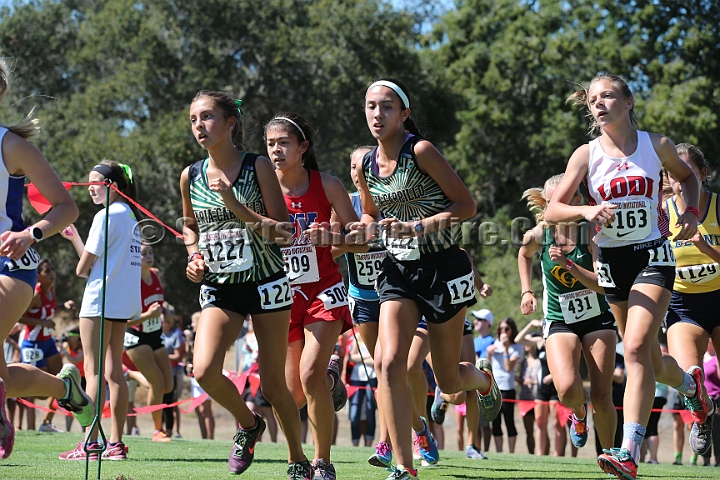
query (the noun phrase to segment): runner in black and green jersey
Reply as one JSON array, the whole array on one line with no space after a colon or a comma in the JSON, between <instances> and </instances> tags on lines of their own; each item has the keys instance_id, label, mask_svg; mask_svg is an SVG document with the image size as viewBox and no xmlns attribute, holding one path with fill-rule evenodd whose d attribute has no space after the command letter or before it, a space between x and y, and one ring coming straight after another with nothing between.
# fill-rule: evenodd
<instances>
[{"instance_id":1,"label":"runner in black and green jersey","mask_svg":"<svg viewBox=\"0 0 720 480\"><path fill-rule=\"evenodd\" d=\"M524 315L532 314L538 306L531 286L532 261L535 253L539 253L543 275L543 337L546 343L547 362L560 401L572 410L571 440L576 447L583 447L587 439L587 406L579 369L581 352L585 355L592 386L591 398L595 413L595 425L603 448L612 448L617 419L611 397L612 376L614 368L616 333L613 317L597 280L593 265L596 258L596 248L590 237L595 233L591 223L585 221L557 226L546 224L543 215L545 208L563 175L557 175L546 181L544 188L528 189L523 196L535 213L538 225L526 233L517 259L522 288L520 309ZM580 204L582 196L577 193L573 199L574 204ZM516 341L524 340L526 328Z\"/></svg>"},{"instance_id":2,"label":"runner in black and green jersey","mask_svg":"<svg viewBox=\"0 0 720 480\"><path fill-rule=\"evenodd\" d=\"M287 472L290 479L308 479L312 477L312 467L302 451L299 411L285 381L285 366L292 294L283 268L284 262L275 238L281 231L281 222L287 222L288 214L273 167L267 158L242 151L242 126L238 102L225 92L200 91L190 105L190 121L195 139L208 153L208 157L183 170L180 184L183 204L184 228L188 256L187 277L197 283L202 282L200 297L202 312L196 331L194 361L195 378L205 391L232 414L239 425L228 465L231 473L241 474L252 464L256 441L265 429L265 421L247 408L235 385L222 372L223 356L240 332L245 317L252 315L255 332L259 345L259 370L263 395L272 404L288 443L290 464Z\"/></svg>"},{"instance_id":3,"label":"runner in black and green jersey","mask_svg":"<svg viewBox=\"0 0 720 480\"><path fill-rule=\"evenodd\" d=\"M376 281L380 303L379 348L374 358L381 363L378 398L381 410L387 412L388 428L397 462L388 479L414 479L418 473L412 468L411 411L407 408L408 396L406 366L411 343L421 315L427 320L435 374L442 391L448 393L477 390L484 395L480 406L489 420L496 416L500 405L500 393L485 359L479 369L468 363L459 363L466 307L476 299L471 260L458 248L459 223L476 213L475 202L460 178L434 146L421 138L410 116L410 104L407 88L395 79L384 79L373 83L366 92L365 107L367 125L378 144L357 168L363 212L362 222L373 227L378 223L384 227L382 237L388 252Z\"/></svg>"}]
</instances>

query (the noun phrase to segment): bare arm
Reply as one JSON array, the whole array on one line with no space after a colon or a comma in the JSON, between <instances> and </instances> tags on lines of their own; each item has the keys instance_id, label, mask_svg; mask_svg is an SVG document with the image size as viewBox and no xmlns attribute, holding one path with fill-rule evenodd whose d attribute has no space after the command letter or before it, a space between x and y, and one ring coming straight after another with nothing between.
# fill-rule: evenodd
<instances>
[{"instance_id":1,"label":"bare arm","mask_svg":"<svg viewBox=\"0 0 720 480\"><path fill-rule=\"evenodd\" d=\"M551 259L570 273L587 288L604 295L605 293L603 288L599 286L597 282L598 278L597 274L594 269L590 271L574 262L569 270L567 268L568 260L560 248L555 246L551 246L548 253ZM588 246L593 258L593 265L595 265L598 257L597 254L597 250L591 240Z\"/></svg>"},{"instance_id":2,"label":"bare arm","mask_svg":"<svg viewBox=\"0 0 720 480\"><path fill-rule=\"evenodd\" d=\"M190 196L189 179L189 167L182 171L180 182L180 188L182 201L183 219L183 226L182 230L184 243L187 249L188 255L199 253L198 244L199 236L198 238L199 230L194 213ZM206 265L203 258L199 256L188 262L186 269L186 274L189 279L198 284L203 278Z\"/></svg>"},{"instance_id":3,"label":"bare arm","mask_svg":"<svg viewBox=\"0 0 720 480\"><path fill-rule=\"evenodd\" d=\"M651 134L651 138L656 152L661 160L663 166L681 185L683 199L688 207L698 208L700 189L700 185L697 177L692 170L679 156L675 146L671 140L664 136L655 134ZM682 227L680 231L672 240L687 240L693 237L697 231L698 217L695 213L689 211L687 209L677 218L677 225Z\"/></svg>"},{"instance_id":4,"label":"bare arm","mask_svg":"<svg viewBox=\"0 0 720 480\"><path fill-rule=\"evenodd\" d=\"M520 310L523 315L527 315L537 310L537 301L531 285L533 255L541 251L541 245L537 242L536 238L542 238L543 232L543 228L541 224L524 233L523 244L519 250L518 255L518 270L521 282L521 301Z\"/></svg>"},{"instance_id":5,"label":"bare arm","mask_svg":"<svg viewBox=\"0 0 720 480\"><path fill-rule=\"evenodd\" d=\"M79 212L74 201L48 162L38 149L27 141L9 131L3 138L2 143L3 160L8 171L12 175L20 175L25 174L52 206L48 214L34 225L43 231L43 239L57 233L77 219ZM1 234L0 255L16 260L20 259L34 242L30 231L26 230L19 232L5 232Z\"/></svg>"},{"instance_id":6,"label":"bare arm","mask_svg":"<svg viewBox=\"0 0 720 480\"><path fill-rule=\"evenodd\" d=\"M593 206L574 206L569 204L582 181L588 173L589 153L589 145L586 144L576 149L569 161L563 179L556 189L544 215L545 220L551 223L568 222L576 221L584 218L598 224L607 224L613 221L614 215L612 211L615 207L610 204L604 204Z\"/></svg>"},{"instance_id":7,"label":"bare arm","mask_svg":"<svg viewBox=\"0 0 720 480\"><path fill-rule=\"evenodd\" d=\"M529 335L530 330L534 328L542 328L542 321L537 319L533 319L518 333L514 340L514 342L522 345L535 347L539 349L542 345L543 340L542 337L533 337Z\"/></svg>"}]
</instances>

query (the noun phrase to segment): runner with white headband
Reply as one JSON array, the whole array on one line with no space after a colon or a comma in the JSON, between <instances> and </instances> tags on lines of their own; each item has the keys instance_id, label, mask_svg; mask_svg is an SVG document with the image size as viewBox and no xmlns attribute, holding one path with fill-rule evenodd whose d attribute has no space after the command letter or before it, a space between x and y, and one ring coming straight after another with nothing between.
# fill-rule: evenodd
<instances>
[{"instance_id":1,"label":"runner with white headband","mask_svg":"<svg viewBox=\"0 0 720 480\"><path fill-rule=\"evenodd\" d=\"M435 373L440 389L448 394L477 390L480 395L479 407L484 417L490 421L497 417L501 404L500 394L487 359L479 359L477 367L460 359L466 307L475 301L474 275L470 258L458 247L460 222L477 213L474 199L458 175L433 145L422 138L410 115L407 89L399 81L388 78L373 83L366 92L365 109L367 125L379 145L367 153L356 169L363 212L362 221L372 228L378 221L383 230L382 240L388 252L376 282L380 302L379 339L375 354L379 377L378 402L388 421L388 430L397 462L388 479L417 479L417 470L413 469L413 452L410 432L412 421L406 375L410 348L420 317L426 318Z\"/></svg>"}]
</instances>

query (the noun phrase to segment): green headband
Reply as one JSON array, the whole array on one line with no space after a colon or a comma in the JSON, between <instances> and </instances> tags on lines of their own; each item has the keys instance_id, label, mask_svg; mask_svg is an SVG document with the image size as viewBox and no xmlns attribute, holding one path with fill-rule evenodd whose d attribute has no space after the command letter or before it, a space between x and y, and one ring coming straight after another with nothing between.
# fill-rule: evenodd
<instances>
[{"instance_id":1,"label":"green headband","mask_svg":"<svg viewBox=\"0 0 720 480\"><path fill-rule=\"evenodd\" d=\"M128 165L120 163L117 164L124 170L124 171L130 181L130 183L134 183L132 170L131 169Z\"/></svg>"}]
</instances>

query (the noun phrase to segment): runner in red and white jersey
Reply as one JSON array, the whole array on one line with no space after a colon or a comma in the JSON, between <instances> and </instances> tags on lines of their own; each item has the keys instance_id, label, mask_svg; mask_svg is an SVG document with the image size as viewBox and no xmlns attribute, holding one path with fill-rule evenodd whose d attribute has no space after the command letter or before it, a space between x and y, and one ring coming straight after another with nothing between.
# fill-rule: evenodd
<instances>
[{"instance_id":1,"label":"runner in red and white jersey","mask_svg":"<svg viewBox=\"0 0 720 480\"><path fill-rule=\"evenodd\" d=\"M143 244L141 248L141 284L142 314L138 319L128 320L126 329L124 345L125 353L147 380L149 385L147 405L157 405L162 403L164 394L172 391L174 387L174 378L168 355L161 337L162 331L162 322L161 317L164 298L164 290L153 266L154 258L152 246ZM162 409L152 412L155 429L152 440L158 442L170 442L171 438L162 428Z\"/></svg>"},{"instance_id":2,"label":"runner in red and white jersey","mask_svg":"<svg viewBox=\"0 0 720 480\"><path fill-rule=\"evenodd\" d=\"M633 95L626 82L616 75L602 74L593 79L588 88L577 92L567 99L590 110L591 130L600 134L597 139L578 148L570 159L563 179L556 189L545 215L547 221L553 223L578 221L584 218L600 226L597 241L599 251L595 269L624 339L627 382L624 400L623 440L621 448L606 450L597 459L603 471L623 479L636 478L640 447L644 438L654 399L655 381L672 386L682 394L698 425L704 425L713 407L703 390L703 370L696 365L684 373L672 357L661 355L657 334L668 309L675 276L675 258L666 237L667 230L657 209L660 172L663 167L681 184L683 199L687 207L677 220L678 232L672 240L678 241L689 240L697 231L699 183L691 168L679 157L674 145L667 137L637 130ZM588 190L596 205L586 206L569 204L582 181L588 182ZM701 429L695 428L691 434L695 442Z\"/></svg>"},{"instance_id":3,"label":"runner in red and white jersey","mask_svg":"<svg viewBox=\"0 0 720 480\"><path fill-rule=\"evenodd\" d=\"M264 128L268 156L274 164L289 213L289 220L292 225L292 244L282 249L288 276L293 288L293 293L286 372L287 383L300 408L307 403L315 447L314 469L316 478L335 478L335 471L330 458L334 419L334 412L343 407L348 397L340 375L339 357L333 354L336 338L352 326L345 285L331 254L331 245L344 242L342 235L330 227L330 220L333 210L343 226L359 221L346 190L337 178L319 172L313 145L313 130L301 116L293 113L284 113L275 116Z\"/></svg>"}]
</instances>

